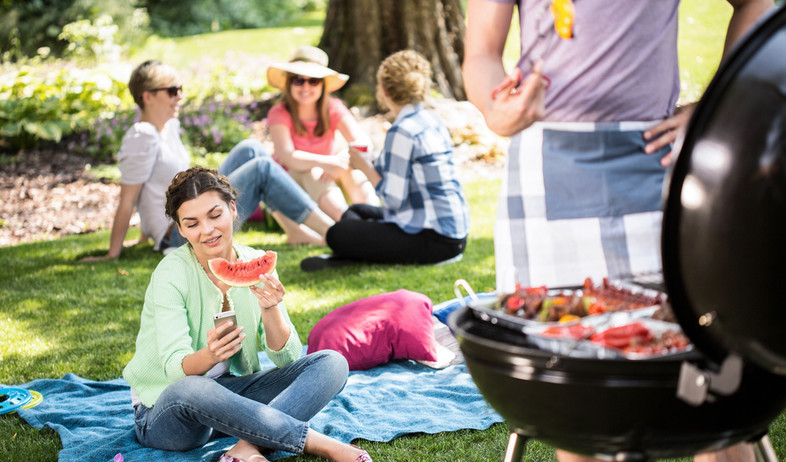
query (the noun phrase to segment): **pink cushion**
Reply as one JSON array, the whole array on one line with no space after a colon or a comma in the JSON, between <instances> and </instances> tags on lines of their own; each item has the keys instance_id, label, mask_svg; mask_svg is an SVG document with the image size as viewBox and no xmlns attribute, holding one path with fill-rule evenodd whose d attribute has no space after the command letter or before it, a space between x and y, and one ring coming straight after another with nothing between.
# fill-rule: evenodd
<instances>
[{"instance_id":1,"label":"pink cushion","mask_svg":"<svg viewBox=\"0 0 786 462\"><path fill-rule=\"evenodd\" d=\"M436 361L436 351L432 317L432 302L426 295L401 289L394 292L381 294L358 300L334 310L319 321L311 331L308 341L308 351L312 352L327 349L335 350L343 355L348 361L350 370L364 370L395 359L406 359L430 361Z\"/></svg>"}]
</instances>

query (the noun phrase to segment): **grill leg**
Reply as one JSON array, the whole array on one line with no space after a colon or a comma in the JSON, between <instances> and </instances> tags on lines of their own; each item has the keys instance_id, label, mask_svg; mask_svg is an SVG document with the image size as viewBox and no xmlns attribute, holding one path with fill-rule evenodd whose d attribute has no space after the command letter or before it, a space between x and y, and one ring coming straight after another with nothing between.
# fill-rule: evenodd
<instances>
[{"instance_id":1,"label":"grill leg","mask_svg":"<svg viewBox=\"0 0 786 462\"><path fill-rule=\"evenodd\" d=\"M753 447L755 455L755 460L758 462L777 462L777 457L769 439L768 435L764 435L763 437L754 443L753 442Z\"/></svg>"},{"instance_id":2,"label":"grill leg","mask_svg":"<svg viewBox=\"0 0 786 462\"><path fill-rule=\"evenodd\" d=\"M515 432L511 432L504 460L504 462L519 462L522 460L526 443L528 438L525 436Z\"/></svg>"},{"instance_id":3,"label":"grill leg","mask_svg":"<svg viewBox=\"0 0 786 462\"><path fill-rule=\"evenodd\" d=\"M651 460L646 454L637 452L624 452L616 454L614 458L614 462L647 462Z\"/></svg>"}]
</instances>

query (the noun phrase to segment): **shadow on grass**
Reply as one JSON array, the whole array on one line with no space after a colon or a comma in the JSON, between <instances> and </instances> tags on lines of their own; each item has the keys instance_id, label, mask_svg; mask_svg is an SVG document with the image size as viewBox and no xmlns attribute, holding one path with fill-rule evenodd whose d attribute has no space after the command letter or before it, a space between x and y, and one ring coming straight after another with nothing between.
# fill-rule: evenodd
<instances>
[{"instance_id":1,"label":"shadow on grass","mask_svg":"<svg viewBox=\"0 0 786 462\"><path fill-rule=\"evenodd\" d=\"M293 277L298 281L308 279L314 281L345 280L349 278L358 277L382 289L390 289L396 284L387 284L402 280L411 280L413 286L421 286L426 282L429 287L438 288L444 285L444 289L436 292L453 299L453 284L456 279L466 279L479 292L494 290L489 284L493 282L494 272L493 239L488 237L474 238L465 252L461 261L444 265L390 264L359 263L338 268L306 273L298 270L299 274ZM315 247L305 256L314 256L331 252L328 248Z\"/></svg>"},{"instance_id":2,"label":"shadow on grass","mask_svg":"<svg viewBox=\"0 0 786 462\"><path fill-rule=\"evenodd\" d=\"M54 462L58 460L58 453L62 448L62 444L58 434L52 429L47 427L38 430L28 425L17 413L0 416L0 455L24 454L24 460L43 462ZM18 458L11 458L10 460L23 460Z\"/></svg>"},{"instance_id":3,"label":"shadow on grass","mask_svg":"<svg viewBox=\"0 0 786 462\"><path fill-rule=\"evenodd\" d=\"M77 259L95 238L91 236L76 236L54 241L0 248L0 298L3 302L4 323L0 323L0 337L4 338L0 350L0 376L4 382L19 384L38 378L58 378L68 371L97 381L116 378L132 352L145 290L152 270L160 259L160 255L151 251L149 245L127 250L121 260L87 263L79 263Z\"/></svg>"}]
</instances>

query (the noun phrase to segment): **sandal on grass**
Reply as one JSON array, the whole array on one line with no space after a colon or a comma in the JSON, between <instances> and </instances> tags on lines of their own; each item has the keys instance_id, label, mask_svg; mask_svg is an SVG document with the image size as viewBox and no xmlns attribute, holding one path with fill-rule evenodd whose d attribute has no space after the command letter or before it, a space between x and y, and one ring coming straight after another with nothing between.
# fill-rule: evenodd
<instances>
[{"instance_id":1,"label":"sandal on grass","mask_svg":"<svg viewBox=\"0 0 786 462\"><path fill-rule=\"evenodd\" d=\"M359 449L363 451L355 460L355 462L374 462L368 453L368 452L359 447L355 445L349 444L353 447Z\"/></svg>"},{"instance_id":2,"label":"sandal on grass","mask_svg":"<svg viewBox=\"0 0 786 462\"><path fill-rule=\"evenodd\" d=\"M217 462L245 462L240 459L238 459L232 456L227 454L223 454L218 460Z\"/></svg>"},{"instance_id":3,"label":"sandal on grass","mask_svg":"<svg viewBox=\"0 0 786 462\"><path fill-rule=\"evenodd\" d=\"M219 458L217 462L246 462L241 459L239 459L233 456L229 455L225 453ZM267 461L267 459L263 459L261 460Z\"/></svg>"}]
</instances>

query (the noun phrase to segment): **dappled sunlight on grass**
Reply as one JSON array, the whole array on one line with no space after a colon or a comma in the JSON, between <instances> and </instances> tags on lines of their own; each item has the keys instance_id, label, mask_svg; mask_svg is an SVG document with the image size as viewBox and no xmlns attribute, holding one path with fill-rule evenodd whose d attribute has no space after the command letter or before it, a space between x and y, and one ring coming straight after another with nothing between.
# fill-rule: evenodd
<instances>
[{"instance_id":1,"label":"dappled sunlight on grass","mask_svg":"<svg viewBox=\"0 0 786 462\"><path fill-rule=\"evenodd\" d=\"M131 316L119 315L115 312L108 312L89 305L75 306L57 301L68 297L53 297L26 300L16 304L0 324L0 335L3 339L0 349L0 376L3 382L14 383L23 383L36 378L59 377L67 371L87 377L100 379L115 377L130 356L117 352L128 352L133 344L125 340L136 330L138 314L133 312ZM114 319L107 320L108 315ZM107 366L111 371L108 375Z\"/></svg>"},{"instance_id":2,"label":"dappled sunlight on grass","mask_svg":"<svg viewBox=\"0 0 786 462\"><path fill-rule=\"evenodd\" d=\"M45 336L35 332L30 326L31 321L26 317L5 317L0 324L0 337L4 338L0 347L0 361L4 362L9 361L13 361L13 357L32 356L40 355L58 347L58 339L50 336Z\"/></svg>"},{"instance_id":3,"label":"dappled sunlight on grass","mask_svg":"<svg viewBox=\"0 0 786 462\"><path fill-rule=\"evenodd\" d=\"M470 234L474 237L493 237L493 229L496 216L497 205L500 183L500 179L481 179L463 184L470 204L471 217L470 218Z\"/></svg>"},{"instance_id":4,"label":"dappled sunlight on grass","mask_svg":"<svg viewBox=\"0 0 786 462\"><path fill-rule=\"evenodd\" d=\"M278 251L278 249L285 249L289 247L286 243L286 236L283 232L275 230L265 230L263 223L250 222L243 225L239 232L235 234L236 241L241 244L260 249Z\"/></svg>"},{"instance_id":5,"label":"dappled sunlight on grass","mask_svg":"<svg viewBox=\"0 0 786 462\"><path fill-rule=\"evenodd\" d=\"M9 383L23 383L36 378L59 377L68 372L95 379L117 378L133 349L145 287L159 257L148 249L144 255L132 249L122 260L87 264L77 262L75 256L84 252L87 247L108 241L108 233L101 238L91 235L71 237L54 242L47 242L0 248L0 279L10 282L0 286L0 298L4 301L1 328L3 360L0 364L0 380Z\"/></svg>"}]
</instances>

